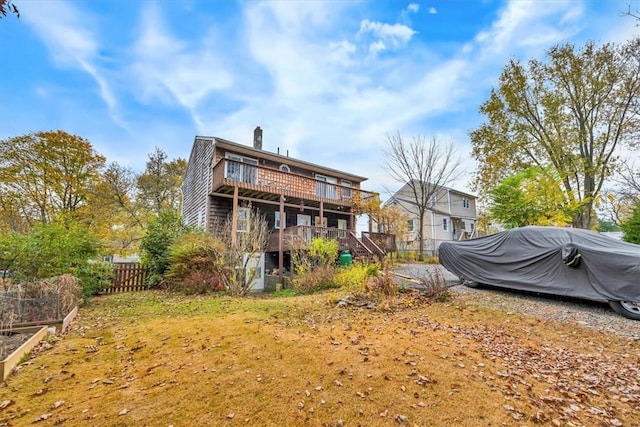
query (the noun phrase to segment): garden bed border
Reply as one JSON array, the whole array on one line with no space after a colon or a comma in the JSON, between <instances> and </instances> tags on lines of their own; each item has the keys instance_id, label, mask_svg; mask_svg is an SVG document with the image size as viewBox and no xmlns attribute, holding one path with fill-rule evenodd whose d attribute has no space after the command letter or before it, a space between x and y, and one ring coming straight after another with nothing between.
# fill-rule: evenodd
<instances>
[{"instance_id":1,"label":"garden bed border","mask_svg":"<svg viewBox=\"0 0 640 427\"><path fill-rule=\"evenodd\" d=\"M35 327L26 327L13 329L12 332L19 333L33 333L33 335L17 349L6 357L4 360L0 361L0 372L2 376L2 381L6 380L13 369L20 361L24 355L29 353L47 334L47 326L37 326Z\"/></svg>"}]
</instances>

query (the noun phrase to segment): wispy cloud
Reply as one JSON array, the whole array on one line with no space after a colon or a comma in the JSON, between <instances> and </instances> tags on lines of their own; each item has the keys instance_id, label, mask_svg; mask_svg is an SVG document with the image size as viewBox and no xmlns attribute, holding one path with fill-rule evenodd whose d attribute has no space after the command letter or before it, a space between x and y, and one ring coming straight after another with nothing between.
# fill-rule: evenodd
<instances>
[{"instance_id":1,"label":"wispy cloud","mask_svg":"<svg viewBox=\"0 0 640 427\"><path fill-rule=\"evenodd\" d=\"M488 53L501 55L518 47L546 47L551 44L563 41L579 32L583 25L581 20L582 12L582 5L574 1L562 1L544 2L544 8L539 2L531 1L511 1L501 12L498 18L492 25L490 29L480 32L475 39Z\"/></svg>"},{"instance_id":2,"label":"wispy cloud","mask_svg":"<svg viewBox=\"0 0 640 427\"><path fill-rule=\"evenodd\" d=\"M409 12L416 13L420 10L420 5L416 3L410 3L407 7L407 9Z\"/></svg>"},{"instance_id":3,"label":"wispy cloud","mask_svg":"<svg viewBox=\"0 0 640 427\"><path fill-rule=\"evenodd\" d=\"M230 89L233 83L233 74L223 67L224 61L213 48L209 48L206 39L201 40L183 41L172 35L165 26L160 12L153 3L144 10L141 25L141 32L134 46L135 59L132 67L136 80L135 90L145 103L156 101L171 103L175 100L194 113L199 103L214 92ZM197 123L201 127L203 123ZM198 121L197 116L193 119Z\"/></svg>"},{"instance_id":4,"label":"wispy cloud","mask_svg":"<svg viewBox=\"0 0 640 427\"><path fill-rule=\"evenodd\" d=\"M437 9L435 7L431 7L428 9L428 13L431 14L437 14Z\"/></svg>"},{"instance_id":5,"label":"wispy cloud","mask_svg":"<svg viewBox=\"0 0 640 427\"><path fill-rule=\"evenodd\" d=\"M60 66L77 68L89 74L97 84L99 96L107 106L112 119L116 124L127 129L127 124L122 120L118 111L118 102L110 85L97 64L101 61L99 53L101 42L91 28L97 28L97 18L80 10L72 3L61 1L47 1L45 2L25 2L20 4L21 15L40 37L54 60Z\"/></svg>"}]
</instances>

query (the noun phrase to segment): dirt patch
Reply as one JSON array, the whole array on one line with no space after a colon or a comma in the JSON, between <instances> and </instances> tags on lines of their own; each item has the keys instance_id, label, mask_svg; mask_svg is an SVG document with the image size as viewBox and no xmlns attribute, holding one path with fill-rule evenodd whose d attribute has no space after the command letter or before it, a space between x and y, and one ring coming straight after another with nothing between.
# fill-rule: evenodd
<instances>
[{"instance_id":1,"label":"dirt patch","mask_svg":"<svg viewBox=\"0 0 640 427\"><path fill-rule=\"evenodd\" d=\"M35 333L11 333L7 335L0 335L0 360L3 360L11 354L16 350L31 337Z\"/></svg>"}]
</instances>

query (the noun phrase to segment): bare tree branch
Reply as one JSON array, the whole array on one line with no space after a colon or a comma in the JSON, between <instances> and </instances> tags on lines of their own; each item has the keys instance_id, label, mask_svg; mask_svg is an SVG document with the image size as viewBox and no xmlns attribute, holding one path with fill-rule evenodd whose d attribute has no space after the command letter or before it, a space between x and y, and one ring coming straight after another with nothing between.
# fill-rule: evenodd
<instances>
[{"instance_id":1,"label":"bare tree branch","mask_svg":"<svg viewBox=\"0 0 640 427\"><path fill-rule=\"evenodd\" d=\"M383 151L386 157L386 169L390 176L399 183L406 184L409 189L412 200L416 204L419 222L418 230L419 248L419 260L423 259L424 248L423 227L425 214L431 206L431 199L441 190L460 177L461 173L460 168L462 161L455 151L452 143L442 144L434 137L428 141L424 136L414 137L409 143L404 140L400 132L388 136L386 147Z\"/></svg>"}]
</instances>

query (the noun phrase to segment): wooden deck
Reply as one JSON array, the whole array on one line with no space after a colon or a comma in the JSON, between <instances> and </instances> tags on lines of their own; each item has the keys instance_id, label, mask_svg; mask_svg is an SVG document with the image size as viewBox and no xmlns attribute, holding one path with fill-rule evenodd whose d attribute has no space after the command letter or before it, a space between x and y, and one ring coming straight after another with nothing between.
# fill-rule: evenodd
<instances>
[{"instance_id":1,"label":"wooden deck","mask_svg":"<svg viewBox=\"0 0 640 427\"><path fill-rule=\"evenodd\" d=\"M231 194L235 185L247 195L260 199L275 201L279 200L279 196L283 195L289 200L298 200L313 201L351 209L356 201L365 201L373 197L377 197L376 193L362 190L358 188L335 183L324 182L313 178L255 165L243 163L228 159L222 159L213 168L212 192Z\"/></svg>"}]
</instances>

